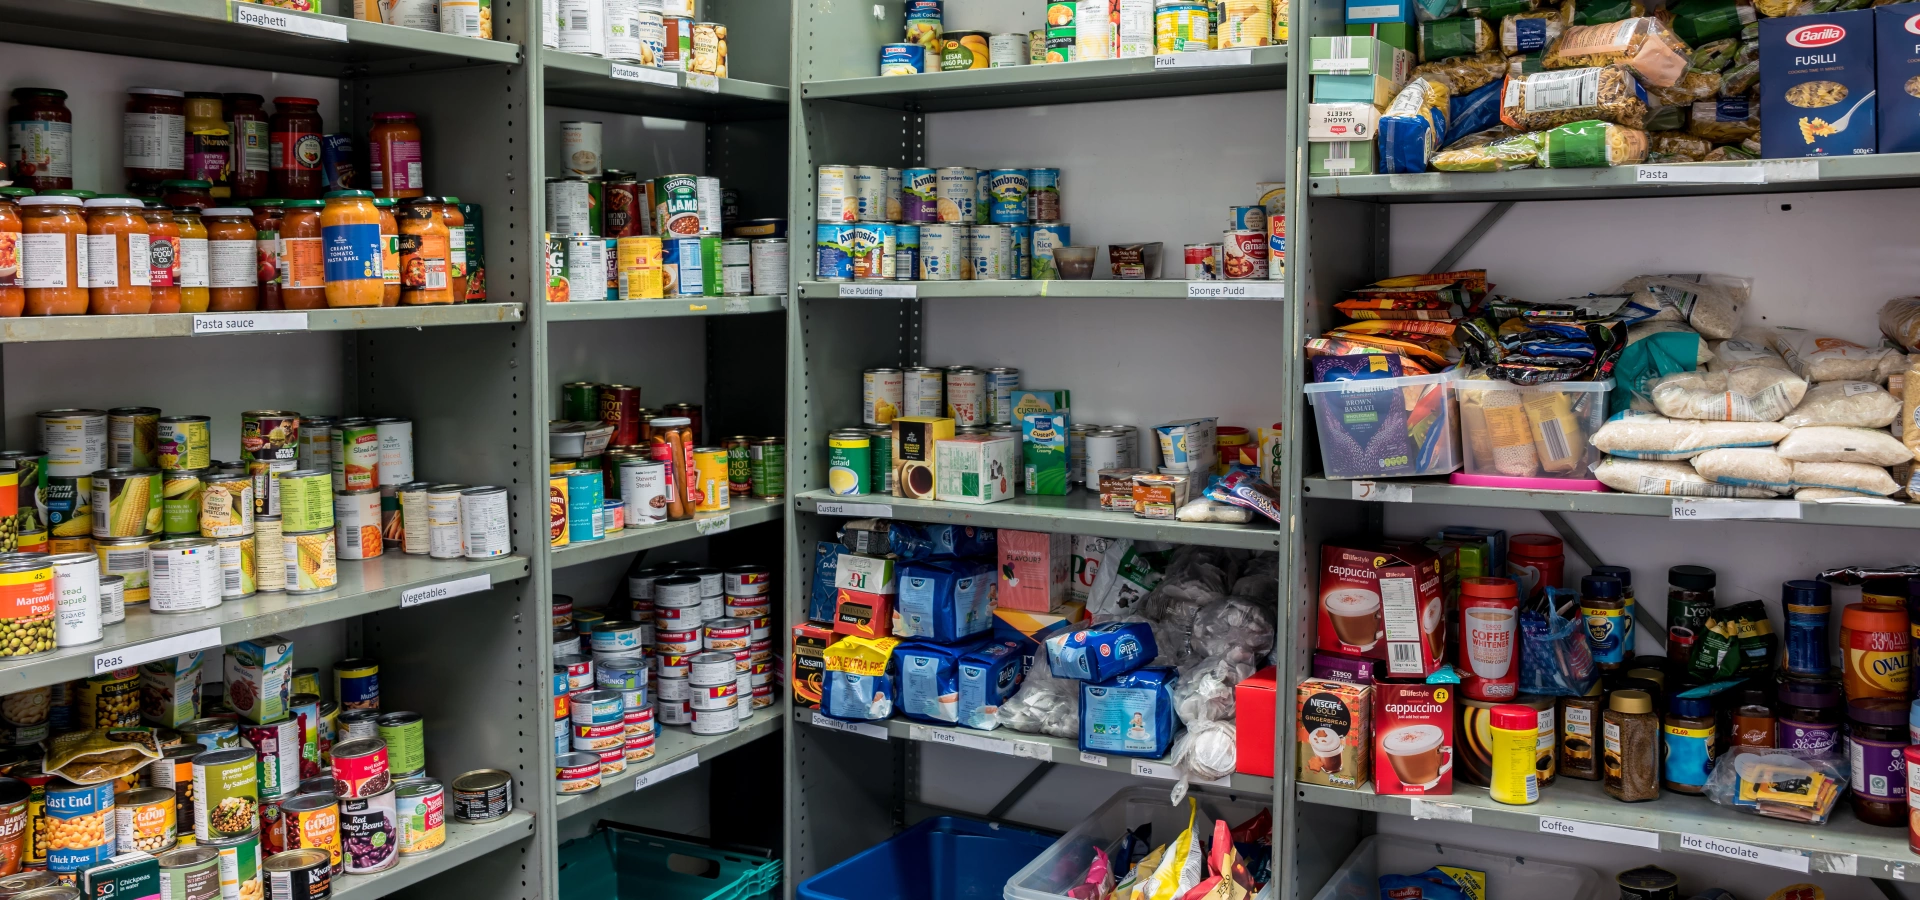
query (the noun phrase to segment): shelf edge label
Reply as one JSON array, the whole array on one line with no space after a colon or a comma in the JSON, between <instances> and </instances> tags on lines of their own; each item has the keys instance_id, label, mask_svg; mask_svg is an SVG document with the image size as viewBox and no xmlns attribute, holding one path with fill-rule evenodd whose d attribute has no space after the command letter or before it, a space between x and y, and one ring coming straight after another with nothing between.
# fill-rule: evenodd
<instances>
[{"instance_id":1,"label":"shelf edge label","mask_svg":"<svg viewBox=\"0 0 1920 900\"><path fill-rule=\"evenodd\" d=\"M1131 773L1136 776L1164 780L1179 780L1182 774L1176 766L1148 760L1136 759L1131 762ZM1209 781L1193 780L1189 783L1231 788L1231 775Z\"/></svg>"},{"instance_id":2,"label":"shelf edge label","mask_svg":"<svg viewBox=\"0 0 1920 900\"><path fill-rule=\"evenodd\" d=\"M685 756L666 765L660 766L642 774L635 779L633 791L637 791L675 776L697 769L701 763L697 753L690 753Z\"/></svg>"},{"instance_id":3,"label":"shelf edge label","mask_svg":"<svg viewBox=\"0 0 1920 900\"><path fill-rule=\"evenodd\" d=\"M1081 763L1092 766L1105 767L1109 766L1109 761L1106 756L1089 752L1081 751L1079 754L1079 759Z\"/></svg>"},{"instance_id":4,"label":"shelf edge label","mask_svg":"<svg viewBox=\"0 0 1920 900\"><path fill-rule=\"evenodd\" d=\"M1411 503L1413 499L1413 488L1409 485L1363 480L1353 481L1351 499L1366 502L1380 502Z\"/></svg>"},{"instance_id":5,"label":"shelf edge label","mask_svg":"<svg viewBox=\"0 0 1920 900\"><path fill-rule=\"evenodd\" d=\"M1738 860L1762 864L1804 873L1809 872L1809 858L1801 853L1769 849L1738 842L1691 834L1683 833L1678 836L1681 849Z\"/></svg>"},{"instance_id":6,"label":"shelf edge label","mask_svg":"<svg viewBox=\"0 0 1920 900\"><path fill-rule=\"evenodd\" d=\"M697 517L694 522L696 532L701 535L712 535L724 533L730 530L730 513L724 513L717 516Z\"/></svg>"},{"instance_id":7,"label":"shelf edge label","mask_svg":"<svg viewBox=\"0 0 1920 900\"><path fill-rule=\"evenodd\" d=\"M1284 281L1241 280L1237 281L1189 281L1187 287L1187 298L1192 299L1281 299L1284 295Z\"/></svg>"},{"instance_id":8,"label":"shelf edge label","mask_svg":"<svg viewBox=\"0 0 1920 900\"><path fill-rule=\"evenodd\" d=\"M909 726L909 735L912 740L933 743L938 743L1012 756L1052 762L1052 746L1044 743L996 738L966 733L962 731L941 729L915 724Z\"/></svg>"},{"instance_id":9,"label":"shelf edge label","mask_svg":"<svg viewBox=\"0 0 1920 900\"><path fill-rule=\"evenodd\" d=\"M610 63L609 75L612 79L637 82L672 88L680 87L679 76L675 73L651 67L630 65L619 63Z\"/></svg>"},{"instance_id":10,"label":"shelf edge label","mask_svg":"<svg viewBox=\"0 0 1920 900\"><path fill-rule=\"evenodd\" d=\"M1767 184L1767 169L1753 165L1708 165L1686 164L1682 165L1641 165L1636 167L1636 183L1690 184Z\"/></svg>"},{"instance_id":11,"label":"shelf edge label","mask_svg":"<svg viewBox=\"0 0 1920 900\"><path fill-rule=\"evenodd\" d=\"M685 74L685 87L691 90L713 93L718 93L720 88L718 75L690 72Z\"/></svg>"},{"instance_id":12,"label":"shelf edge label","mask_svg":"<svg viewBox=\"0 0 1920 900\"><path fill-rule=\"evenodd\" d=\"M864 736L884 741L889 740L887 729L883 726L863 723L844 722L827 717L822 713L816 711L811 714L810 723L815 726Z\"/></svg>"},{"instance_id":13,"label":"shelf edge label","mask_svg":"<svg viewBox=\"0 0 1920 900\"><path fill-rule=\"evenodd\" d=\"M838 296L844 298L895 299L917 299L917 285L910 283L905 284L839 284Z\"/></svg>"},{"instance_id":14,"label":"shelf edge label","mask_svg":"<svg viewBox=\"0 0 1920 900\"><path fill-rule=\"evenodd\" d=\"M1602 824L1543 817L1538 820L1538 831L1543 833L1640 847L1657 851L1660 847L1659 833Z\"/></svg>"},{"instance_id":15,"label":"shelf edge label","mask_svg":"<svg viewBox=\"0 0 1920 900\"><path fill-rule=\"evenodd\" d=\"M309 318L305 312L251 312L243 313L196 314L192 318L192 335L246 333L307 331Z\"/></svg>"},{"instance_id":16,"label":"shelf edge label","mask_svg":"<svg viewBox=\"0 0 1920 900\"><path fill-rule=\"evenodd\" d=\"M1454 804L1437 802L1416 797L1410 800L1410 816L1417 820L1427 819L1471 824L1473 820L1473 808Z\"/></svg>"},{"instance_id":17,"label":"shelf edge label","mask_svg":"<svg viewBox=\"0 0 1920 900\"><path fill-rule=\"evenodd\" d=\"M219 627L212 628L139 644L96 654L93 661L93 675L223 645Z\"/></svg>"},{"instance_id":18,"label":"shelf edge label","mask_svg":"<svg viewBox=\"0 0 1920 900\"><path fill-rule=\"evenodd\" d=\"M343 22L329 21L322 18L298 15L248 2L231 3L232 22L305 37L341 42L349 42L347 25Z\"/></svg>"},{"instance_id":19,"label":"shelf edge label","mask_svg":"<svg viewBox=\"0 0 1920 900\"><path fill-rule=\"evenodd\" d=\"M1186 52L1169 54L1159 54L1154 57L1154 66L1156 70L1172 68L1204 68L1241 65L1248 65L1252 63L1252 48L1247 48Z\"/></svg>"},{"instance_id":20,"label":"shelf edge label","mask_svg":"<svg viewBox=\"0 0 1920 900\"><path fill-rule=\"evenodd\" d=\"M1669 517L1674 520L1797 519L1802 519L1802 504L1795 500L1739 500L1674 498Z\"/></svg>"},{"instance_id":21,"label":"shelf edge label","mask_svg":"<svg viewBox=\"0 0 1920 900\"><path fill-rule=\"evenodd\" d=\"M455 596L488 590L491 586L491 575L481 574L403 591L400 598L399 608L407 608Z\"/></svg>"},{"instance_id":22,"label":"shelf edge label","mask_svg":"<svg viewBox=\"0 0 1920 900\"><path fill-rule=\"evenodd\" d=\"M727 298L724 302L724 312L727 314L742 314L750 312L750 303L747 299L743 298Z\"/></svg>"},{"instance_id":23,"label":"shelf edge label","mask_svg":"<svg viewBox=\"0 0 1920 900\"><path fill-rule=\"evenodd\" d=\"M827 502L817 502L815 511L819 514L860 518L888 518L892 516L891 504Z\"/></svg>"}]
</instances>

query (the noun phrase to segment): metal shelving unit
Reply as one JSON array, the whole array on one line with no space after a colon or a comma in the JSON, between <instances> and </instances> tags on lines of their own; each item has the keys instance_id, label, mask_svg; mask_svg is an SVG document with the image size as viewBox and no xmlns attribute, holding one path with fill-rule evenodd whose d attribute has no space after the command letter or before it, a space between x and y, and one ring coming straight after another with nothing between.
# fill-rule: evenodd
<instances>
[{"instance_id":1,"label":"metal shelving unit","mask_svg":"<svg viewBox=\"0 0 1920 900\"><path fill-rule=\"evenodd\" d=\"M1788 159L1717 163L1690 163L1665 165L1667 181L1644 181L1637 166L1583 169L1525 170L1502 173L1428 173L1309 178L1309 193L1312 197L1366 199L1394 203L1496 200L1620 199L1624 198L1907 188L1920 186L1920 153L1892 153L1815 159ZM1707 182L1707 177L1728 178L1723 170L1739 171L1739 177L1763 179L1755 184Z\"/></svg>"},{"instance_id":2,"label":"metal shelving unit","mask_svg":"<svg viewBox=\"0 0 1920 900\"><path fill-rule=\"evenodd\" d=\"M424 855L402 858L393 868L374 874L337 876L332 883L333 897L349 900L370 900L388 895L464 864L531 838L536 831L532 812L519 810L498 821L472 825L448 821L446 841L440 848Z\"/></svg>"},{"instance_id":3,"label":"metal shelving unit","mask_svg":"<svg viewBox=\"0 0 1920 900\"><path fill-rule=\"evenodd\" d=\"M1137 99L1270 89L1286 73L1287 49L1280 46L1182 55L1163 64L1152 57L1080 61L1064 64L1004 67L886 77L871 75L807 81L800 86L803 98L810 100L837 100L902 111L937 112L988 108Z\"/></svg>"},{"instance_id":4,"label":"metal shelving unit","mask_svg":"<svg viewBox=\"0 0 1920 900\"><path fill-rule=\"evenodd\" d=\"M1819 525L1838 525L1895 528L1920 528L1920 506L1890 502L1799 502L1791 500L1747 501L1626 494L1472 487L1427 480L1384 480L1375 483L1308 478L1303 481L1303 495L1310 500L1365 500L1360 494L1371 493L1378 502L1396 502L1451 506L1536 510L1561 513L1574 512L1676 518L1675 507L1720 507L1743 510L1741 517Z\"/></svg>"},{"instance_id":5,"label":"metal shelving unit","mask_svg":"<svg viewBox=\"0 0 1920 900\"><path fill-rule=\"evenodd\" d=\"M823 489L800 492L794 499L796 510L826 516L875 517L935 523L1102 536L1271 551L1282 548L1284 537L1273 525L1260 521L1245 525L1182 522L1141 518L1127 512L1099 509L1097 493L1078 490L1064 496L1020 495L1005 501L980 505L911 499L879 495L838 497Z\"/></svg>"},{"instance_id":6,"label":"metal shelving unit","mask_svg":"<svg viewBox=\"0 0 1920 900\"><path fill-rule=\"evenodd\" d=\"M18 343L227 335L209 329L236 327L247 333L284 333L300 331L344 331L513 323L524 321L524 306L517 303L479 303L442 306L392 307L357 309L328 309L299 312L276 312L250 316L246 314L175 314L15 318L0 320L0 343Z\"/></svg>"},{"instance_id":7,"label":"metal shelving unit","mask_svg":"<svg viewBox=\"0 0 1920 900\"><path fill-rule=\"evenodd\" d=\"M550 322L597 321L625 319L695 316L739 315L781 312L785 307L785 295L706 298L676 298L672 299L550 304L546 310L546 319Z\"/></svg>"},{"instance_id":8,"label":"metal shelving unit","mask_svg":"<svg viewBox=\"0 0 1920 900\"><path fill-rule=\"evenodd\" d=\"M1036 280L852 283L804 281L798 286L801 299L849 298L854 299L1042 298L1184 300L1188 299L1249 300L1282 300L1282 281L1206 282L1161 279L1137 281L1102 279L1081 280Z\"/></svg>"},{"instance_id":9,"label":"metal shelving unit","mask_svg":"<svg viewBox=\"0 0 1920 900\"><path fill-rule=\"evenodd\" d=\"M705 736L695 735L685 726L658 726L656 735L654 757L640 763L630 763L623 774L604 780L599 788L589 793L559 796L555 806L561 817L579 816L700 766L730 751L779 732L782 724L776 708L754 711L750 717L744 718L737 730L723 735Z\"/></svg>"},{"instance_id":10,"label":"metal shelving unit","mask_svg":"<svg viewBox=\"0 0 1920 900\"><path fill-rule=\"evenodd\" d=\"M784 501L734 499L728 512L702 514L690 519L641 528L629 528L599 541L570 544L552 551L553 566L557 568L641 552L727 532L734 528L782 521L784 514Z\"/></svg>"}]
</instances>

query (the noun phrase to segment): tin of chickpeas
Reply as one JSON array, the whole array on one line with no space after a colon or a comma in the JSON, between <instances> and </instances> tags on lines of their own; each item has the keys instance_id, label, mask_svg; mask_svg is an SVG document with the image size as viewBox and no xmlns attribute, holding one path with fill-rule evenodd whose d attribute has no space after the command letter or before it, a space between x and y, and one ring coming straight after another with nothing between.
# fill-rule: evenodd
<instances>
[{"instance_id":1,"label":"tin of chickpeas","mask_svg":"<svg viewBox=\"0 0 1920 900\"><path fill-rule=\"evenodd\" d=\"M79 872L108 859L114 852L113 830L110 823L114 808L114 784L110 782L83 786L57 779L48 784L44 824L47 832L48 870L55 873Z\"/></svg>"}]
</instances>

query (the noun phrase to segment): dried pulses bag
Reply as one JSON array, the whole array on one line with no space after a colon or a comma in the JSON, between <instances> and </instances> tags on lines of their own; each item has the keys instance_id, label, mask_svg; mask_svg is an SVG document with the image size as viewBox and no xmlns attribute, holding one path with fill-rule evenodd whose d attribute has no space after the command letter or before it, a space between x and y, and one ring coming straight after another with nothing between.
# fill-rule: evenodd
<instances>
[{"instance_id":1,"label":"dried pulses bag","mask_svg":"<svg viewBox=\"0 0 1920 900\"><path fill-rule=\"evenodd\" d=\"M1710 482L1687 463L1607 458L1593 468L1595 478L1614 490L1627 493L1748 499L1766 499L1775 496L1775 491Z\"/></svg>"},{"instance_id":2,"label":"dried pulses bag","mask_svg":"<svg viewBox=\"0 0 1920 900\"><path fill-rule=\"evenodd\" d=\"M1793 373L1762 366L1751 366L1724 371L1694 371L1664 376L1650 383L1647 391L1659 412L1671 418L1736 422L1776 422L1791 412L1804 396L1808 387L1806 382Z\"/></svg>"},{"instance_id":3,"label":"dried pulses bag","mask_svg":"<svg viewBox=\"0 0 1920 900\"><path fill-rule=\"evenodd\" d=\"M1868 382L1836 381L1812 385L1801 403L1780 423L1796 429L1808 426L1844 426L1873 429L1884 429L1900 415L1900 401L1878 385Z\"/></svg>"},{"instance_id":4,"label":"dried pulses bag","mask_svg":"<svg viewBox=\"0 0 1920 900\"><path fill-rule=\"evenodd\" d=\"M1660 20L1650 17L1639 17L1602 25L1578 26L1569 27L1543 61L1546 69L1568 69L1621 63L1630 66L1648 86L1667 87L1677 83L1685 71L1690 51Z\"/></svg>"},{"instance_id":5,"label":"dried pulses bag","mask_svg":"<svg viewBox=\"0 0 1920 900\"><path fill-rule=\"evenodd\" d=\"M1777 451L1781 457L1797 462L1826 463L1858 463L1884 467L1913 461L1913 453L1897 438L1885 431L1876 429L1821 425L1796 428L1778 444Z\"/></svg>"},{"instance_id":6,"label":"dried pulses bag","mask_svg":"<svg viewBox=\"0 0 1920 900\"><path fill-rule=\"evenodd\" d=\"M1502 121L1512 127L1528 131L1538 131L1589 119L1597 119L1636 128L1644 128L1648 110L1645 93L1628 68L1618 65L1508 76L1502 102Z\"/></svg>"}]
</instances>

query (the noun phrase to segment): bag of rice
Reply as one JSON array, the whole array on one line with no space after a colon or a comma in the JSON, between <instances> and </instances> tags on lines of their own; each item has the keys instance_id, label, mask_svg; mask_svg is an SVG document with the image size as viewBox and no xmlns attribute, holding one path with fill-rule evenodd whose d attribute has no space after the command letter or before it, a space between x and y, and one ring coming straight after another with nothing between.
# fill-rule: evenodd
<instances>
[{"instance_id":1,"label":"bag of rice","mask_svg":"<svg viewBox=\"0 0 1920 900\"><path fill-rule=\"evenodd\" d=\"M1911 352L1920 352L1920 297L1905 297L1888 300L1878 313L1878 327L1883 334Z\"/></svg>"},{"instance_id":2,"label":"bag of rice","mask_svg":"<svg viewBox=\"0 0 1920 900\"><path fill-rule=\"evenodd\" d=\"M1811 382L1844 381L1868 381L1884 385L1890 375L1905 369L1904 353L1888 348L1869 348L1841 338L1823 335L1797 328L1779 327L1771 331L1768 344L1784 358L1794 370Z\"/></svg>"},{"instance_id":3,"label":"bag of rice","mask_svg":"<svg viewBox=\"0 0 1920 900\"><path fill-rule=\"evenodd\" d=\"M1794 491L1792 462L1781 457L1772 448L1726 448L1708 451L1690 460L1694 468L1701 476L1717 483L1761 488L1782 493Z\"/></svg>"},{"instance_id":4,"label":"bag of rice","mask_svg":"<svg viewBox=\"0 0 1920 900\"><path fill-rule=\"evenodd\" d=\"M1647 321L1628 326L1628 347L1654 334L1669 333L1678 333L1691 335L1696 338L1696 365L1707 365L1712 359L1712 354L1708 349L1706 341L1700 338L1699 334L1684 324L1674 321Z\"/></svg>"},{"instance_id":5,"label":"bag of rice","mask_svg":"<svg viewBox=\"0 0 1920 900\"><path fill-rule=\"evenodd\" d=\"M1797 462L1822 463L1860 463L1883 467L1913 461L1913 453L1899 440L1886 431L1864 428L1822 425L1795 428L1776 446L1779 456Z\"/></svg>"},{"instance_id":6,"label":"bag of rice","mask_svg":"<svg viewBox=\"0 0 1920 900\"><path fill-rule=\"evenodd\" d=\"M1740 304L1729 289L1700 281L1696 276L1646 275L1630 279L1620 290L1634 295L1631 302L1637 305L1658 309L1652 320L1683 321L1709 339L1733 338L1740 325Z\"/></svg>"},{"instance_id":7,"label":"bag of rice","mask_svg":"<svg viewBox=\"0 0 1920 900\"><path fill-rule=\"evenodd\" d=\"M1662 415L1629 411L1616 414L1592 436L1590 443L1604 452L1617 457L1651 460L1686 460L1712 449L1734 447L1770 447L1788 435L1790 429L1775 422L1727 422L1672 419Z\"/></svg>"},{"instance_id":8,"label":"bag of rice","mask_svg":"<svg viewBox=\"0 0 1920 900\"><path fill-rule=\"evenodd\" d=\"M1695 371L1664 376L1649 383L1648 394L1661 414L1674 418L1740 422L1774 422L1791 412L1804 396L1808 387L1807 383L1794 373L1764 366L1750 366L1723 371Z\"/></svg>"},{"instance_id":9,"label":"bag of rice","mask_svg":"<svg viewBox=\"0 0 1920 900\"><path fill-rule=\"evenodd\" d=\"M1784 358L1770 348L1767 336L1762 332L1744 330L1730 339L1712 343L1713 358L1709 366L1718 372L1748 365L1771 367L1791 371Z\"/></svg>"},{"instance_id":10,"label":"bag of rice","mask_svg":"<svg viewBox=\"0 0 1920 900\"><path fill-rule=\"evenodd\" d=\"M1794 462L1794 482L1802 488L1822 488L1885 496L1893 493L1900 488L1883 467L1860 463L1831 462Z\"/></svg>"},{"instance_id":11,"label":"bag of rice","mask_svg":"<svg viewBox=\"0 0 1920 900\"><path fill-rule=\"evenodd\" d=\"M1904 505L1897 501L1878 496L1828 488L1802 488L1794 492L1793 498L1802 502L1845 502L1878 505Z\"/></svg>"},{"instance_id":12,"label":"bag of rice","mask_svg":"<svg viewBox=\"0 0 1920 900\"><path fill-rule=\"evenodd\" d=\"M1873 429L1886 429L1899 415L1901 401L1876 384L1856 381L1834 381L1812 385L1799 405L1780 423L1796 429L1811 426L1842 426Z\"/></svg>"},{"instance_id":13,"label":"bag of rice","mask_svg":"<svg viewBox=\"0 0 1920 900\"><path fill-rule=\"evenodd\" d=\"M1775 492L1765 489L1710 482L1687 463L1608 458L1593 468L1594 477L1610 488L1626 493L1747 499L1767 499L1775 496Z\"/></svg>"}]
</instances>

